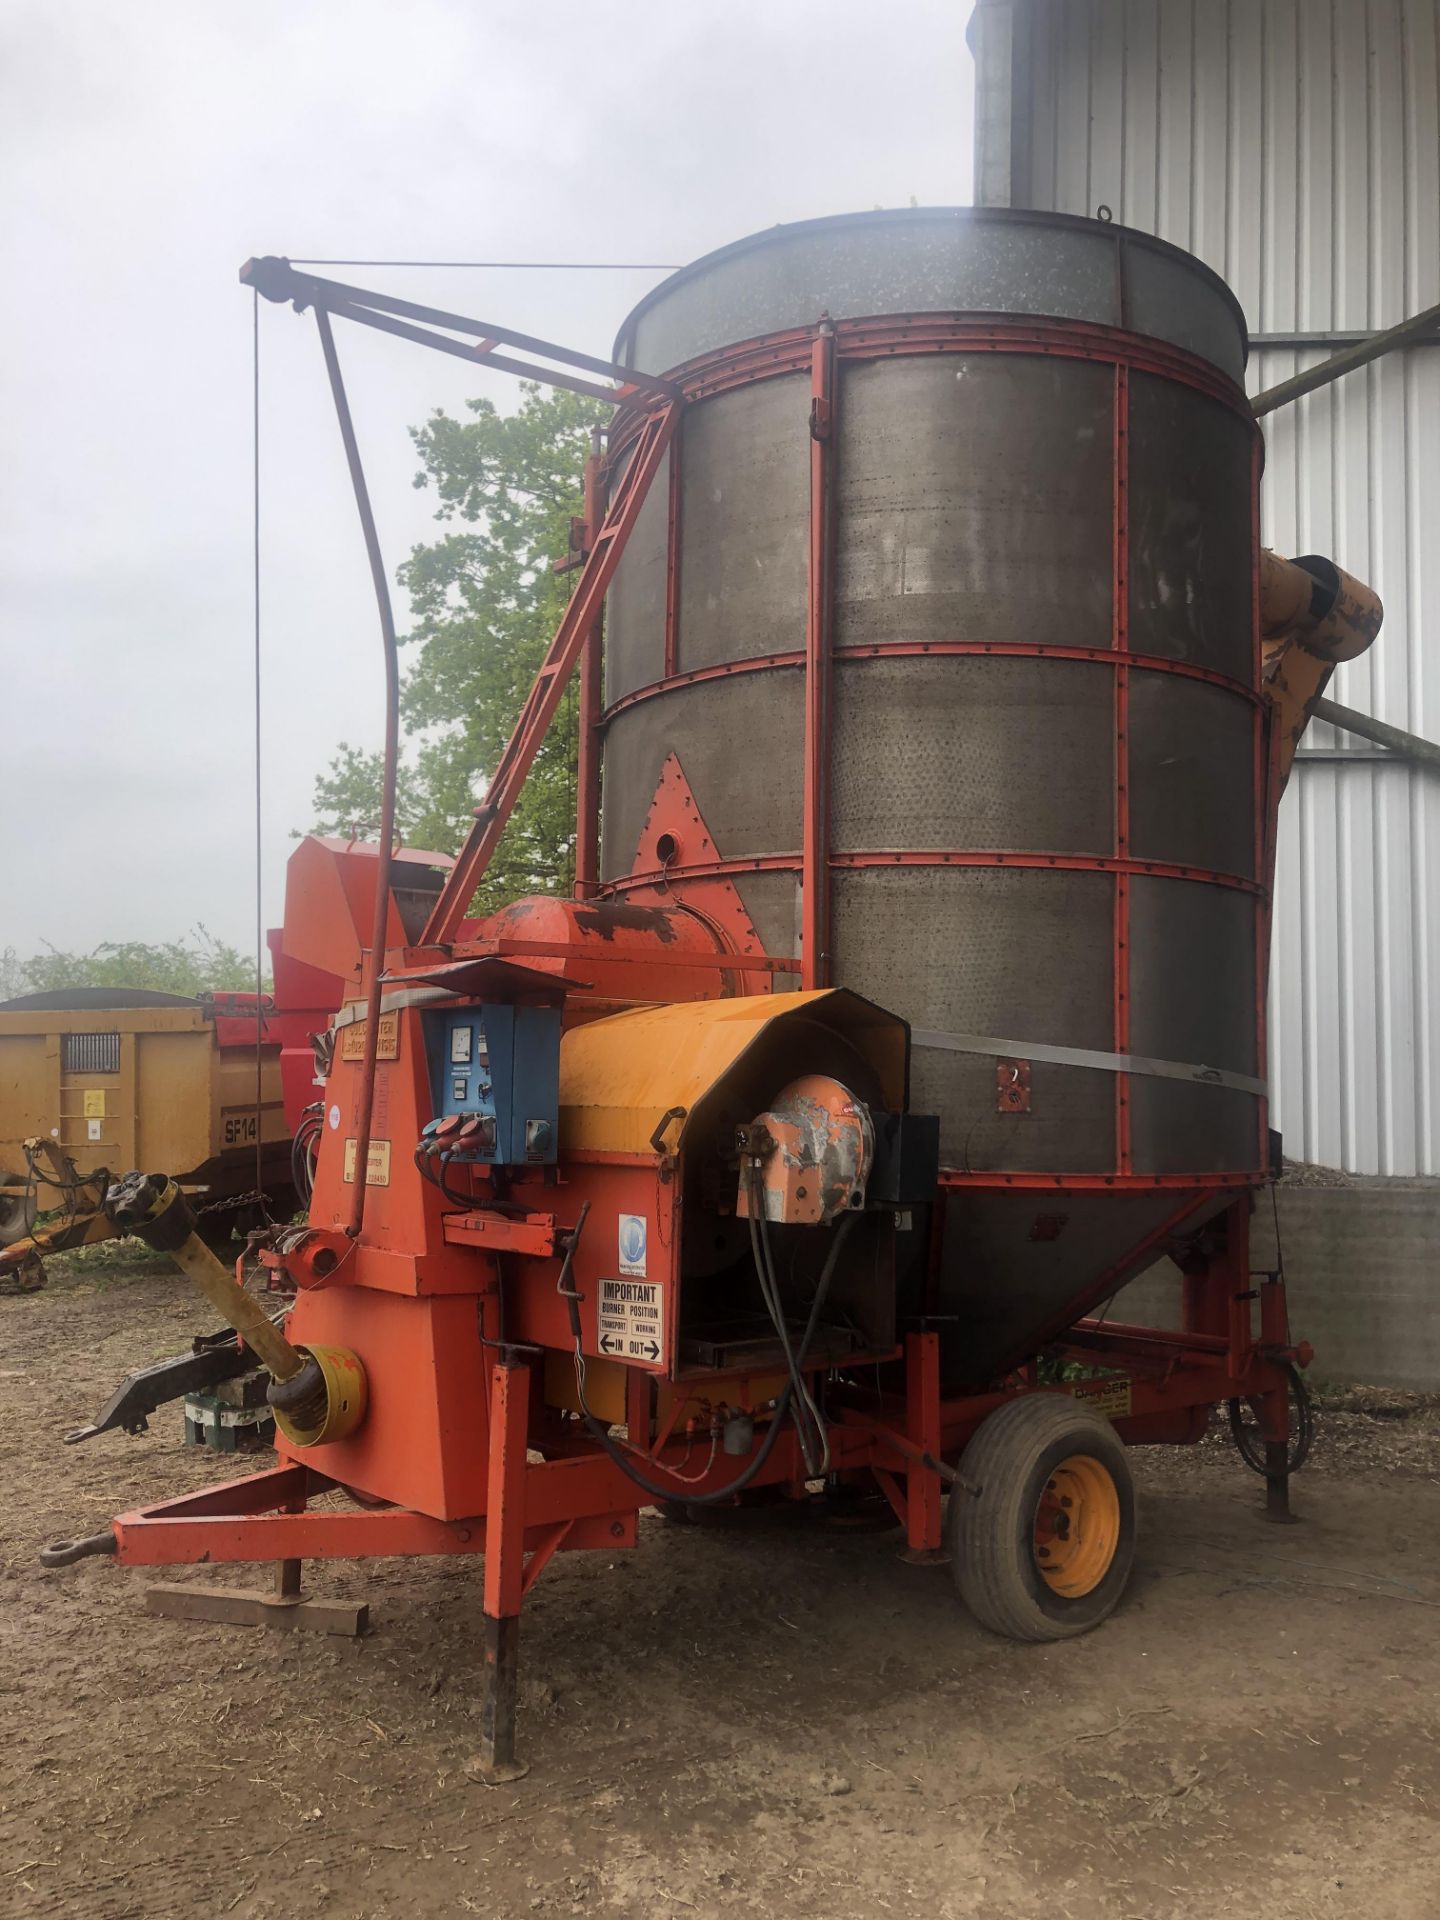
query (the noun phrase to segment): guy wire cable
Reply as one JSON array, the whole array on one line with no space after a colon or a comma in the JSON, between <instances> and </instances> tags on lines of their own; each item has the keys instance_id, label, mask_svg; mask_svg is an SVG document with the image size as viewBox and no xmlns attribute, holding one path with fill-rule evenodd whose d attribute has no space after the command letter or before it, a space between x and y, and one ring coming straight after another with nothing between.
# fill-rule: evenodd
<instances>
[{"instance_id":1,"label":"guy wire cable","mask_svg":"<svg viewBox=\"0 0 1440 1920\"><path fill-rule=\"evenodd\" d=\"M468 261L388 260L314 257L291 257L290 265L310 265L448 270L488 269L497 270L642 271L676 271L680 263L631 262L529 261L498 260Z\"/></svg>"},{"instance_id":2,"label":"guy wire cable","mask_svg":"<svg viewBox=\"0 0 1440 1920\"><path fill-rule=\"evenodd\" d=\"M271 1217L263 1179L263 1040L264 1036L262 842L263 834L262 791L261 528L260 454L259 292L252 292L252 549L254 739L255 940L255 1187L262 1216L268 1221Z\"/></svg>"}]
</instances>

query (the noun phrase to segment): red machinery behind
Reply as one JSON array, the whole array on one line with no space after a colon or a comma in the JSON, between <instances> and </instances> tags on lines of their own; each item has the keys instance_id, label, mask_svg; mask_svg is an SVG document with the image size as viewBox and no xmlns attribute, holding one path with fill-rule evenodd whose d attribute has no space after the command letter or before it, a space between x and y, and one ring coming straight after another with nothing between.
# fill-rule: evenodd
<instances>
[{"instance_id":1,"label":"red machinery behind","mask_svg":"<svg viewBox=\"0 0 1440 1920\"><path fill-rule=\"evenodd\" d=\"M301 1199L307 1198L319 1128L317 1093L332 1019L361 983L364 953L374 919L379 847L376 843L311 834L304 837L287 860L284 923L267 934L273 981L273 1005L266 1010L264 1036L267 1045L279 1044L281 1087L287 1128L297 1144L292 1159ZM398 945L420 929L452 863L449 856L419 849L393 849L388 864L387 942ZM231 1044L255 1046L253 1013L226 1022Z\"/></svg>"}]
</instances>

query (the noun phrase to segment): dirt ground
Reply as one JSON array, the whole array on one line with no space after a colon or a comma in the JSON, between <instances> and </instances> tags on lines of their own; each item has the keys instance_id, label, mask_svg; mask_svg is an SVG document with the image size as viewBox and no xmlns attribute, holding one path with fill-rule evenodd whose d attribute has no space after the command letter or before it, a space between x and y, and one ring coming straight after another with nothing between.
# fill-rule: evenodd
<instances>
[{"instance_id":1,"label":"dirt ground","mask_svg":"<svg viewBox=\"0 0 1440 1920\"><path fill-rule=\"evenodd\" d=\"M1274 1920L1430 1920L1440 1899L1440 1414L1394 1396L1353 1394L1324 1415L1312 1464L1295 1484L1299 1526L1266 1525L1257 1481L1218 1438L1193 1451L1139 1453L1142 1541L1129 1597L1107 1626L1077 1643L1030 1648L990 1638L958 1606L947 1571L902 1564L897 1534L837 1537L799 1526L674 1527L648 1517L633 1554L562 1556L539 1581L523 1619L522 1742L534 1771L516 1787L488 1788L466 1774L479 1736L479 1562L382 1562L317 1569L316 1590L370 1599L372 1633L355 1642L163 1621L141 1611L148 1573L97 1561L46 1574L34 1556L46 1540L91 1531L124 1507L229 1475L231 1463L181 1444L178 1408L161 1412L148 1434L62 1448L59 1434L94 1412L123 1371L183 1347L196 1317L177 1280L125 1260L56 1276L45 1294L0 1301L0 1456L5 1469L0 1615L0 1915L123 1916L542 1916L921 1915L937 1920L1158 1920L1235 1914Z\"/></svg>"}]
</instances>

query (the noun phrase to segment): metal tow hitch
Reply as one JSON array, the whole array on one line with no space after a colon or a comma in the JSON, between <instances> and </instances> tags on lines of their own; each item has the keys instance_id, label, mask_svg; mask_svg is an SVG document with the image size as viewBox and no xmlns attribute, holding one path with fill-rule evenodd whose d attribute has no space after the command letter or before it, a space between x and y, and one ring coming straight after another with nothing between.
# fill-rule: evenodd
<instances>
[{"instance_id":1,"label":"metal tow hitch","mask_svg":"<svg viewBox=\"0 0 1440 1920\"><path fill-rule=\"evenodd\" d=\"M70 1541L56 1542L42 1549L39 1555L40 1564L47 1568L59 1568L71 1565L85 1558L95 1556L114 1556L118 1550L118 1543L114 1532L107 1528L90 1536Z\"/></svg>"}]
</instances>

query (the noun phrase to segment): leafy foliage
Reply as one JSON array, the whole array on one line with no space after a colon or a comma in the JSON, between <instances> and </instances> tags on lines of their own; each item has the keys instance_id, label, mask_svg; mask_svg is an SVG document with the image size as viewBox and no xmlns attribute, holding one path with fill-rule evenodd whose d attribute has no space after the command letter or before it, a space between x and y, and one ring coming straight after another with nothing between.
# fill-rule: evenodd
<instances>
[{"instance_id":1,"label":"leafy foliage","mask_svg":"<svg viewBox=\"0 0 1440 1920\"><path fill-rule=\"evenodd\" d=\"M378 751L366 753L342 741L328 769L316 779L313 798L317 814L315 832L351 838L378 837L383 754ZM397 771L396 822L398 838L409 844L419 844L416 828L425 810L414 768L403 762Z\"/></svg>"},{"instance_id":2,"label":"leafy foliage","mask_svg":"<svg viewBox=\"0 0 1440 1920\"><path fill-rule=\"evenodd\" d=\"M104 942L88 953L75 953L48 946L45 951L22 961L12 948L0 955L0 999L30 993L94 987L128 987L191 995L206 991L246 991L255 988L254 962L230 944L212 937L203 926L197 926L187 939L157 944Z\"/></svg>"},{"instance_id":3,"label":"leafy foliage","mask_svg":"<svg viewBox=\"0 0 1440 1920\"><path fill-rule=\"evenodd\" d=\"M422 464L414 485L436 491L441 537L414 548L398 576L410 595L415 623L404 643L415 651L402 691L402 719L416 752L403 771L397 810L404 839L446 852L459 848L563 611L574 580L554 573L551 562L568 549L569 520L583 509L583 469L592 430L608 413L599 402L525 383L518 411L503 416L488 399L471 401L464 420L438 412L412 434ZM569 892L573 879L578 695L572 684L548 733L473 908L483 913L527 892ZM380 758L345 745L315 789L320 831L344 831L378 818Z\"/></svg>"}]
</instances>

